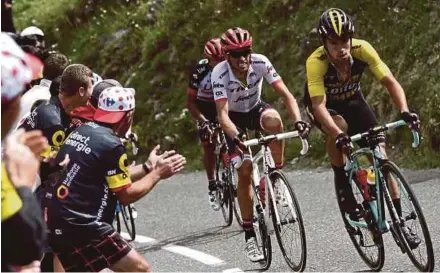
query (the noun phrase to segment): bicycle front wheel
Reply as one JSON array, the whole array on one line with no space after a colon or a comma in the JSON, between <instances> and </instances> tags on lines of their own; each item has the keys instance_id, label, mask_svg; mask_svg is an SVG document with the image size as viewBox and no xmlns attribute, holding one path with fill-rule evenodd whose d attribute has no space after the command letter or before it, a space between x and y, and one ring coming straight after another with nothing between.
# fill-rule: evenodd
<instances>
[{"instance_id":1,"label":"bicycle front wheel","mask_svg":"<svg viewBox=\"0 0 440 273\"><path fill-rule=\"evenodd\" d=\"M260 199L259 188L252 183L253 191L253 225L256 236L257 242L257 246L259 250L263 252L264 256L264 260L259 263L262 265L262 270L266 270L270 267L272 260L272 248L271 239L265 222L263 210L263 204Z\"/></svg>"},{"instance_id":2,"label":"bicycle front wheel","mask_svg":"<svg viewBox=\"0 0 440 273\"><path fill-rule=\"evenodd\" d=\"M236 219L241 228L243 225L243 220L242 220L240 208L237 195L237 180L236 169L231 165L233 164L229 164L228 167L227 173L228 177L228 184L229 194L231 201L234 213Z\"/></svg>"},{"instance_id":3,"label":"bicycle front wheel","mask_svg":"<svg viewBox=\"0 0 440 273\"><path fill-rule=\"evenodd\" d=\"M305 230L299 203L292 188L283 172L279 170L275 170L269 175L274 191L274 201L275 207L271 210L272 214L272 219L278 243L281 251L286 262L291 269L297 272L303 272L306 266L307 250ZM275 208L279 216L279 224L277 221L275 213Z\"/></svg>"},{"instance_id":4,"label":"bicycle front wheel","mask_svg":"<svg viewBox=\"0 0 440 273\"><path fill-rule=\"evenodd\" d=\"M392 224L394 228L396 226L399 239L400 246L403 246L412 263L421 271L433 272L434 268L434 259L433 248L429 231L420 205L413 191L398 167L392 161L387 161L382 165L381 170L388 185L392 183L396 182L400 196L401 208L401 215L395 215L393 211L394 206L390 198L386 198L387 203L391 216L396 224ZM407 234L418 237L420 241L419 245L410 244L404 234L402 229L407 229Z\"/></svg>"},{"instance_id":5,"label":"bicycle front wheel","mask_svg":"<svg viewBox=\"0 0 440 273\"><path fill-rule=\"evenodd\" d=\"M132 209L130 205L125 206L121 205L121 215L123 219L127 232L129 235L132 241L134 241L136 236L135 225L134 219L132 213ZM119 218L118 216L118 222L119 223ZM117 225L119 228L120 224Z\"/></svg>"},{"instance_id":6,"label":"bicycle front wheel","mask_svg":"<svg viewBox=\"0 0 440 273\"><path fill-rule=\"evenodd\" d=\"M335 184L336 194L341 215L345 226L351 240L362 260L369 266L372 271L380 271L384 265L385 259L385 253L382 234L379 230L372 231L367 228L362 228L358 226L352 226L348 221L345 213L341 206L339 193ZM357 185L354 180L351 184L351 188L358 204L363 204L364 201L362 191ZM362 206L358 206L358 208L363 209L363 215L366 216L367 214L365 210ZM367 221L364 219L360 219L360 221ZM372 222L372 219L368 220Z\"/></svg>"}]
</instances>

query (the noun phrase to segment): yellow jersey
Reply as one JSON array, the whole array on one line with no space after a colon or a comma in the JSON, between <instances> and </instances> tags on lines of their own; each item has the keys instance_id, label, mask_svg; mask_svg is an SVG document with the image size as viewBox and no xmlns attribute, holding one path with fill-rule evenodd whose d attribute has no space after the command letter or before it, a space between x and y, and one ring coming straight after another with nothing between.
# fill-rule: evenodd
<instances>
[{"instance_id":1,"label":"yellow jersey","mask_svg":"<svg viewBox=\"0 0 440 273\"><path fill-rule=\"evenodd\" d=\"M351 67L351 77L347 82L341 83L338 77L338 73L336 69L330 62L323 46L316 49L309 57L306 62L307 80L307 86L309 97L323 96L326 95L328 100L344 100L349 98L360 90L360 77L367 66L379 81L391 72L386 64L380 58L377 52L367 41L358 39L352 39L351 55L353 59Z\"/></svg>"}]
</instances>

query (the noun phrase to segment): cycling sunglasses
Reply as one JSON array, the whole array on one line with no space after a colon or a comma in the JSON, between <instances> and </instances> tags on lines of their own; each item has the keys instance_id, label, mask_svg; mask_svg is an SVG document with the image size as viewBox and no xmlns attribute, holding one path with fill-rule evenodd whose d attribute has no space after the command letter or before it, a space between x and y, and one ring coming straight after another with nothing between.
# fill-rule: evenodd
<instances>
[{"instance_id":1,"label":"cycling sunglasses","mask_svg":"<svg viewBox=\"0 0 440 273\"><path fill-rule=\"evenodd\" d=\"M232 57L234 58L247 57L250 53L251 55L252 50L251 49L247 49L245 50L231 51L227 53Z\"/></svg>"}]
</instances>

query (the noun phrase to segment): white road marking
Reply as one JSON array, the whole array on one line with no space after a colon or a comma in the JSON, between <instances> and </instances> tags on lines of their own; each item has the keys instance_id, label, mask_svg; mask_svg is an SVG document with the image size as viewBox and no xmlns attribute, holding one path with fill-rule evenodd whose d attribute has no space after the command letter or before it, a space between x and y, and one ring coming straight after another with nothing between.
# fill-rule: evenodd
<instances>
[{"instance_id":1,"label":"white road marking","mask_svg":"<svg viewBox=\"0 0 440 273\"><path fill-rule=\"evenodd\" d=\"M211 266L217 266L221 265L226 264L226 262L218 258L203 252L199 251L189 248L173 244L169 244L161 248L163 249L192 259ZM156 243L157 241L156 239L136 234L135 242L142 243ZM243 272L240 268L233 268L232 269L228 269L222 272L230 273L237 272ZM129 234L125 232L120 232L121 236L125 239L129 241L131 240Z\"/></svg>"},{"instance_id":2,"label":"white road marking","mask_svg":"<svg viewBox=\"0 0 440 273\"><path fill-rule=\"evenodd\" d=\"M142 243L152 243L157 241L153 238L148 237L141 235L137 235L136 233L135 242ZM120 233L123 238L129 241L131 240L130 236L129 234L125 232L122 232Z\"/></svg>"},{"instance_id":3,"label":"white road marking","mask_svg":"<svg viewBox=\"0 0 440 273\"><path fill-rule=\"evenodd\" d=\"M239 268L230 268L232 269L228 269L221 271L224 273L231 273L240 272L244 272Z\"/></svg>"},{"instance_id":4,"label":"white road marking","mask_svg":"<svg viewBox=\"0 0 440 273\"><path fill-rule=\"evenodd\" d=\"M182 255L208 265L215 266L221 265L227 263L222 260L211 255L196 250L181 246L171 244L163 247L161 248L166 250L177 254Z\"/></svg>"}]
</instances>

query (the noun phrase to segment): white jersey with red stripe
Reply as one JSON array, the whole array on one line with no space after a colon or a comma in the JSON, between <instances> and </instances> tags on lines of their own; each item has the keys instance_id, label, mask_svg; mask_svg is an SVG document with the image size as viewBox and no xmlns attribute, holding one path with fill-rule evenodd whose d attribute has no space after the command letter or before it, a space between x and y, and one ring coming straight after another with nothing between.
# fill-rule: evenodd
<instances>
[{"instance_id":1,"label":"white jersey with red stripe","mask_svg":"<svg viewBox=\"0 0 440 273\"><path fill-rule=\"evenodd\" d=\"M235 76L228 62L224 61L215 66L211 75L211 79L215 101L228 99L228 105L229 111L240 112L248 112L254 108L258 103L260 101L262 89L262 81L263 76L270 85L282 79L275 70L271 63L266 56L252 53L251 56L251 60L246 80L247 84L246 86Z\"/></svg>"}]
</instances>

